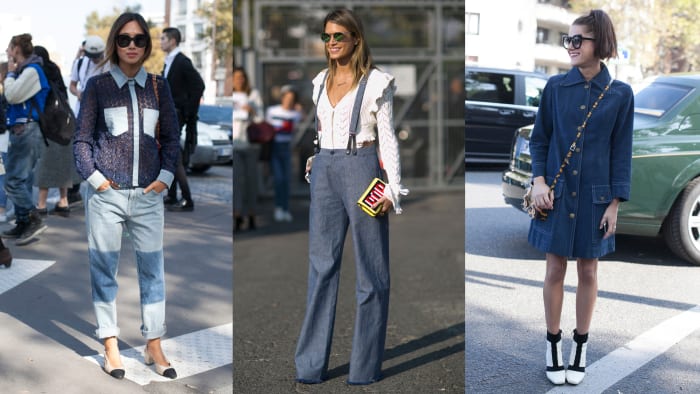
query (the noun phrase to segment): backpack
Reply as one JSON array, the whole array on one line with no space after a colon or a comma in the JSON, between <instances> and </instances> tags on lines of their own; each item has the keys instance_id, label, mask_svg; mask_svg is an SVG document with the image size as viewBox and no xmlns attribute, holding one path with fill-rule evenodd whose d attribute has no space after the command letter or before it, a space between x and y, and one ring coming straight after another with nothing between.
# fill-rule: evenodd
<instances>
[{"instance_id":1,"label":"backpack","mask_svg":"<svg viewBox=\"0 0 700 394\"><path fill-rule=\"evenodd\" d=\"M55 82L47 79L50 88L46 98L44 110L40 112L40 107L36 101L36 97L32 97L32 103L36 106L39 117L39 126L44 137L45 143L48 147L48 139L61 145L70 145L76 128L76 119L67 99L62 96L59 92L59 88Z\"/></svg>"}]
</instances>

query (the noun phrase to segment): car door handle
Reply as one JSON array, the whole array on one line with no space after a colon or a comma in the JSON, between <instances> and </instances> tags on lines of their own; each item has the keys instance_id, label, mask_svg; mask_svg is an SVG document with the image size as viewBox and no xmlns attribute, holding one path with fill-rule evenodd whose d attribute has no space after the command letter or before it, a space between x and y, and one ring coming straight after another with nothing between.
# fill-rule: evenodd
<instances>
[{"instance_id":1,"label":"car door handle","mask_svg":"<svg viewBox=\"0 0 700 394\"><path fill-rule=\"evenodd\" d=\"M499 114L504 116L513 115L515 112L515 110L507 109L501 109L497 112L499 112Z\"/></svg>"},{"instance_id":2,"label":"car door handle","mask_svg":"<svg viewBox=\"0 0 700 394\"><path fill-rule=\"evenodd\" d=\"M527 111L523 113L523 117L527 118L531 118L535 117L536 113L537 112L531 111Z\"/></svg>"}]
</instances>

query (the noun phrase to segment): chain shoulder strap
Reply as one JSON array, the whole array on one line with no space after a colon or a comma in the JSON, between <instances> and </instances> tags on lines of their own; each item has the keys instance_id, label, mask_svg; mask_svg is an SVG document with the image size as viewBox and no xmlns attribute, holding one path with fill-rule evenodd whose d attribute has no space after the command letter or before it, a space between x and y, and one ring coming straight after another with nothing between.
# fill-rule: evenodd
<instances>
[{"instance_id":1,"label":"chain shoulder strap","mask_svg":"<svg viewBox=\"0 0 700 394\"><path fill-rule=\"evenodd\" d=\"M587 125L587 123L593 112L597 107L607 91L608 91L613 81L612 79L611 79L600 94L596 100L587 114L582 124L577 128L577 132L576 136L569 149L550 187L550 191L553 191L558 181L564 170L569 163L571 158L582 135Z\"/></svg>"}]
</instances>

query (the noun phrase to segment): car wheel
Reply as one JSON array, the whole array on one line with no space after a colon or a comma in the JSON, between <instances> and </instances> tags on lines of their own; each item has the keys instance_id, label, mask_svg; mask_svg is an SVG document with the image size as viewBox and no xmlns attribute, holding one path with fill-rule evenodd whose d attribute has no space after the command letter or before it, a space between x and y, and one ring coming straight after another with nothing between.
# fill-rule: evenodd
<instances>
[{"instance_id":1,"label":"car wheel","mask_svg":"<svg viewBox=\"0 0 700 394\"><path fill-rule=\"evenodd\" d=\"M194 166L190 167L190 170L194 173L200 174L205 172L211 168L211 166L209 165L196 165L198 166Z\"/></svg>"},{"instance_id":2,"label":"car wheel","mask_svg":"<svg viewBox=\"0 0 700 394\"><path fill-rule=\"evenodd\" d=\"M697 178L689 183L675 203L668 216L664 222L662 230L665 241L670 249L678 256L696 265L700 265L700 178Z\"/></svg>"}]
</instances>

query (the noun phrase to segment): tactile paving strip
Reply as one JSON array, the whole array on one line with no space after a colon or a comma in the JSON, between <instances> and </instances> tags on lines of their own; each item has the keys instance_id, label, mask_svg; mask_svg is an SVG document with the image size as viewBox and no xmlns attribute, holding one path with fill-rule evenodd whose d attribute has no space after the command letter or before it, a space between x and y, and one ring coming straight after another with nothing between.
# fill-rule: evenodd
<instances>
[{"instance_id":1,"label":"tactile paving strip","mask_svg":"<svg viewBox=\"0 0 700 394\"><path fill-rule=\"evenodd\" d=\"M163 340L162 345L164 353L177 373L179 379L205 372L226 365L233 363L233 338L232 323L227 324L202 330ZM140 385L144 385L154 382L167 382L172 380L156 374L154 365L148 366L144 364L143 355L144 346L121 350L122 362L126 371L125 378L130 380ZM99 354L83 357L100 366L103 366L103 355Z\"/></svg>"}]
</instances>

